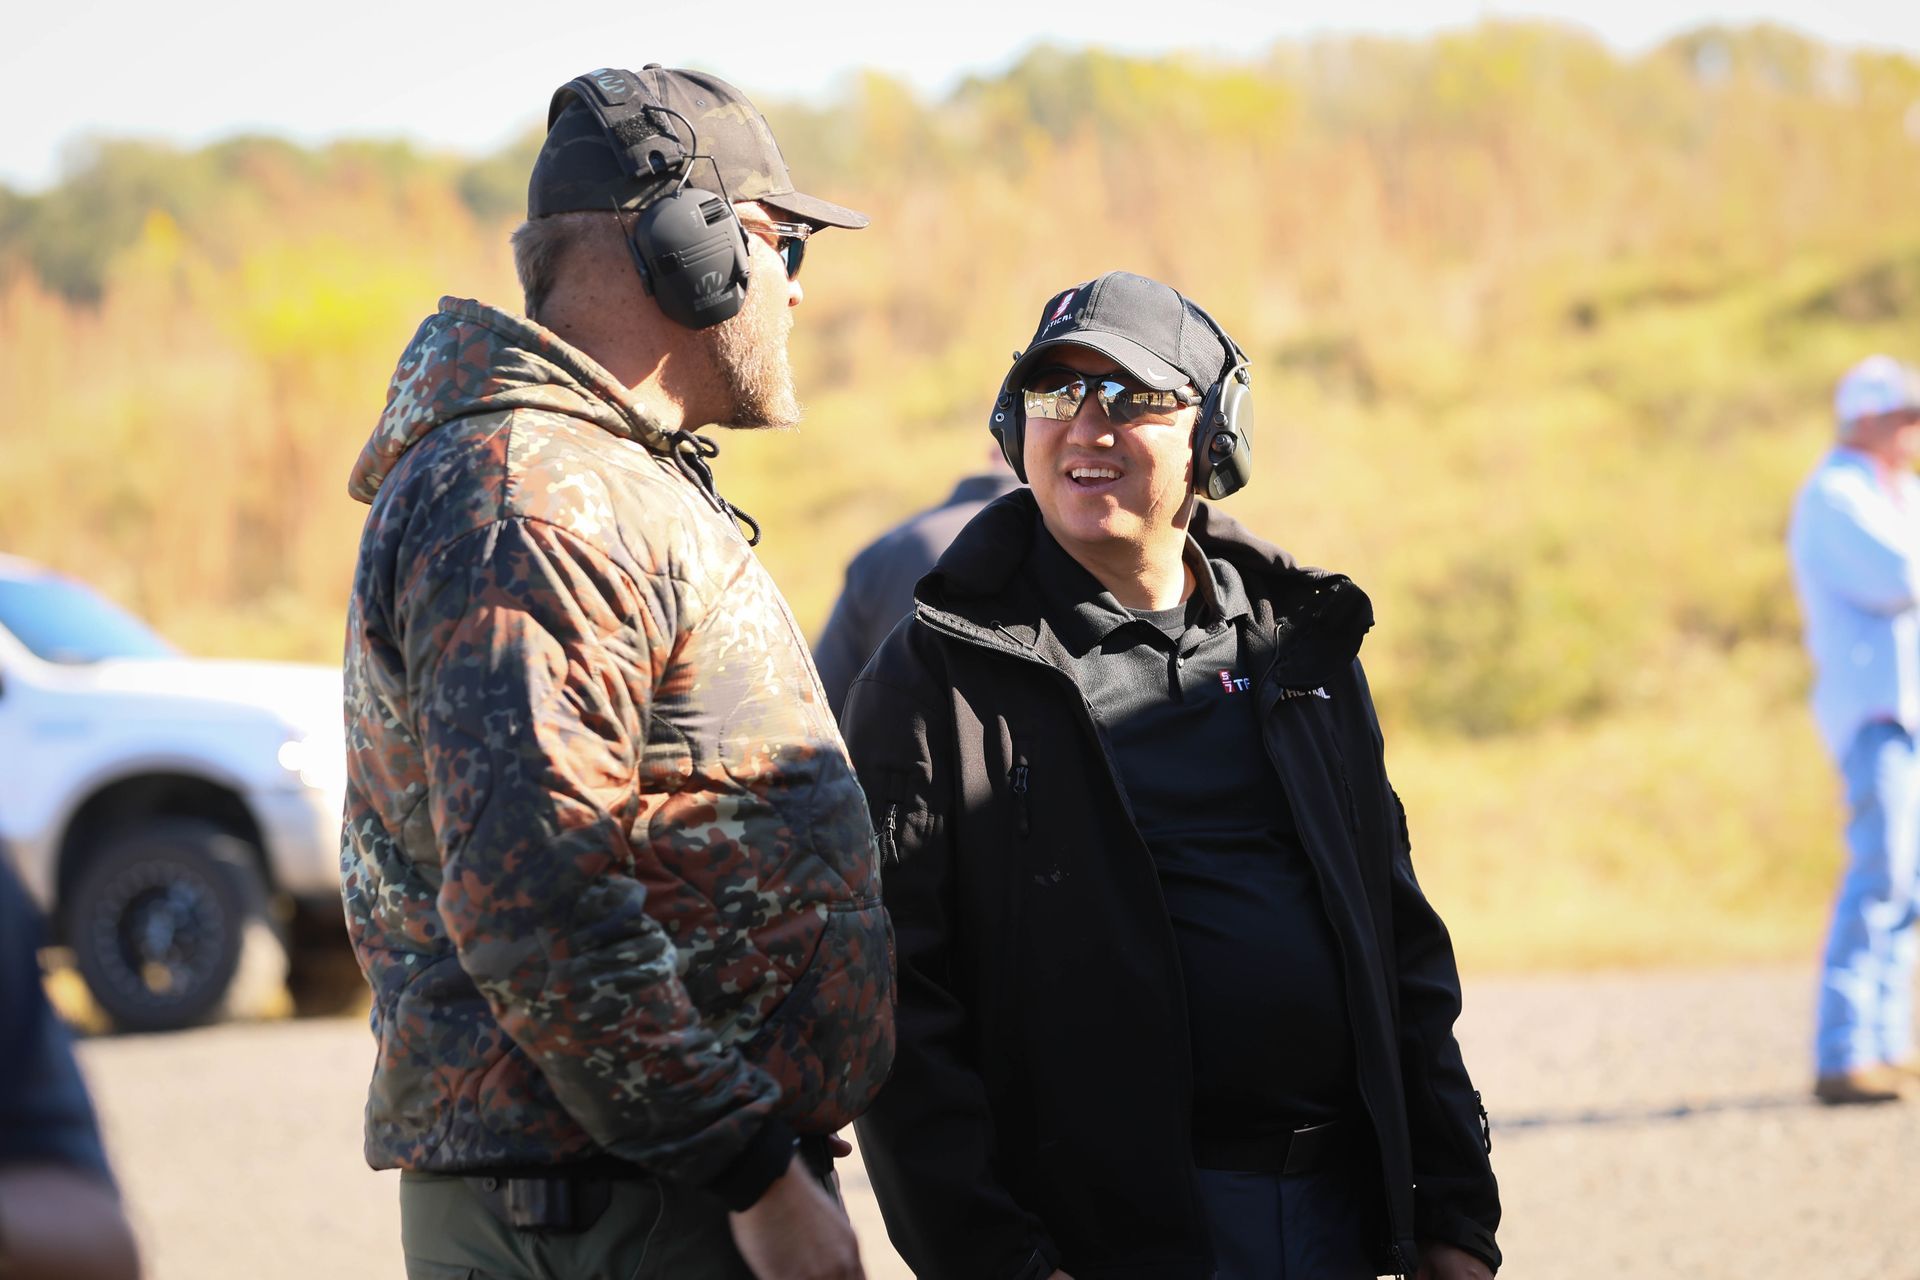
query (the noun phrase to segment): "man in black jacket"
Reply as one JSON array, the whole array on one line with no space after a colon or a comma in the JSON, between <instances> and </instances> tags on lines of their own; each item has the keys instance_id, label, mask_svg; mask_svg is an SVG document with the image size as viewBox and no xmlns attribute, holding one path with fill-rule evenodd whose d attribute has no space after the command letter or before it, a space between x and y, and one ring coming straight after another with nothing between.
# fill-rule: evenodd
<instances>
[{"instance_id":1,"label":"man in black jacket","mask_svg":"<svg viewBox=\"0 0 1920 1280\"><path fill-rule=\"evenodd\" d=\"M1448 937L1412 873L1403 808L1385 776L1381 735L1356 653L1373 619L1368 599L1348 578L1307 570L1196 499L1228 495L1249 477L1246 358L1205 313L1162 283L1113 272L1053 297L996 401L993 432L1028 486L986 507L918 586L913 621L892 635L850 693L843 722L882 844L884 897L898 933L898 1048L893 1075L858 1130L894 1245L927 1280L1042 1280L1045 1276L1327 1280L1410 1272L1431 1280L1475 1280L1498 1267L1498 1201L1481 1110L1452 1033L1461 997Z\"/></svg>"}]
</instances>

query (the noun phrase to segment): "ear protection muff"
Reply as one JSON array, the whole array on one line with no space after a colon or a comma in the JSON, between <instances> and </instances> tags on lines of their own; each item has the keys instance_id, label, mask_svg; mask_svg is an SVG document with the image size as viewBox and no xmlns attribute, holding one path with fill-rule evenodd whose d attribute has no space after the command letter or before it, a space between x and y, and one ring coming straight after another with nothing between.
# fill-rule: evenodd
<instances>
[{"instance_id":1,"label":"ear protection muff","mask_svg":"<svg viewBox=\"0 0 1920 1280\"><path fill-rule=\"evenodd\" d=\"M1189 303L1220 339L1229 353L1229 367L1204 395L1196 414L1193 438L1192 491L1211 500L1220 500L1244 488L1251 478L1251 447L1252 411L1249 360L1237 344L1203 308ZM1024 403L1013 383L1011 366L996 396L988 427L1012 470L1023 483L1028 482L1024 466ZM1012 357L1015 367L1023 354L1017 350Z\"/></svg>"},{"instance_id":2,"label":"ear protection muff","mask_svg":"<svg viewBox=\"0 0 1920 1280\"><path fill-rule=\"evenodd\" d=\"M642 82L628 70L604 68L572 80L555 92L549 105L548 128L571 102L580 101L594 113L624 167L633 177L677 181L672 190L649 201L624 231L629 255L646 291L653 296L664 314L680 325L697 329L717 325L737 314L746 300L751 244L724 190L717 163L699 153L693 124L678 112L650 99ZM712 163L720 195L689 186L694 163L703 158ZM668 118L686 126L689 141L683 145Z\"/></svg>"},{"instance_id":3,"label":"ear protection muff","mask_svg":"<svg viewBox=\"0 0 1920 1280\"><path fill-rule=\"evenodd\" d=\"M691 329L711 327L733 317L743 307L748 286L749 252L744 233L728 200L695 188L684 187L642 208L625 238L629 252L643 285L670 319Z\"/></svg>"},{"instance_id":4,"label":"ear protection muff","mask_svg":"<svg viewBox=\"0 0 1920 1280\"><path fill-rule=\"evenodd\" d=\"M1011 387L1012 371L1011 366L996 396L989 424L989 430L1000 446L1003 456L1018 479L1023 483L1028 482L1023 459L1024 437L1024 403L1016 398L1016 390ZM1015 351L1012 357L1015 366L1023 352Z\"/></svg>"},{"instance_id":5,"label":"ear protection muff","mask_svg":"<svg viewBox=\"0 0 1920 1280\"><path fill-rule=\"evenodd\" d=\"M1252 464L1250 435L1253 423L1249 362L1244 352L1201 306L1189 304L1212 329L1229 353L1229 367L1203 397L1195 420L1191 490L1215 502L1243 489L1251 479Z\"/></svg>"}]
</instances>

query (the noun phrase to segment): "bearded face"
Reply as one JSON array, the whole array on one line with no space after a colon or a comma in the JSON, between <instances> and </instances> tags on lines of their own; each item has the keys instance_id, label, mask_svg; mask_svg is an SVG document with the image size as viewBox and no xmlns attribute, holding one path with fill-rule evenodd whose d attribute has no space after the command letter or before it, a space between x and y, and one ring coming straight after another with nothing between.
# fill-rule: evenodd
<instances>
[{"instance_id":1,"label":"bearded face","mask_svg":"<svg viewBox=\"0 0 1920 1280\"><path fill-rule=\"evenodd\" d=\"M801 418L788 355L788 340L793 321L789 301L789 285L779 258L757 237L752 237L754 245L747 295L739 312L725 323L700 331L731 412L717 425L740 429L792 428Z\"/></svg>"}]
</instances>

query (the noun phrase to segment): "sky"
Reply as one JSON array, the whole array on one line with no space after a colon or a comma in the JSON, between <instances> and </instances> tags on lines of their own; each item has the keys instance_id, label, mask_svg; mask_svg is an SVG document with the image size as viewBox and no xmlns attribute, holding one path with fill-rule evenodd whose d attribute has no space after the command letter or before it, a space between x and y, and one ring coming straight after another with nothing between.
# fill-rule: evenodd
<instances>
[{"instance_id":1,"label":"sky","mask_svg":"<svg viewBox=\"0 0 1920 1280\"><path fill-rule=\"evenodd\" d=\"M1346 0L1338 6L1243 0L1059 0L968 0L927 6L891 0L706 0L676 8L658 2L593 7L484 1L332 0L316 5L268 5L256 0L53 0L13 14L0 59L0 184L31 192L55 182L79 140L91 135L148 137L192 146L240 132L267 132L311 144L339 137L398 137L475 154L499 146L541 118L553 87L596 66L699 66L764 97L828 98L857 69L878 69L936 96L967 75L999 71L1036 43L1089 44L1132 53L1186 49L1231 56L1258 52L1275 40L1360 31L1417 36L1494 17L1542 17L1582 26L1625 53L1642 50L1677 32L1710 22L1778 22L1841 45L1890 47L1920 53L1920 4L1898 0L1763 0L1739 6L1694 0Z\"/></svg>"}]
</instances>

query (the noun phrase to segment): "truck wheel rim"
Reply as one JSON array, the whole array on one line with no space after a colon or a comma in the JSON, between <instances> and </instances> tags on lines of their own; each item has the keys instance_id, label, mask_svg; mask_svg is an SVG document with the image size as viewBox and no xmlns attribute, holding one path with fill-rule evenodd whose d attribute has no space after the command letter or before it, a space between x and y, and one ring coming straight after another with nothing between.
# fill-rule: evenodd
<instances>
[{"instance_id":1,"label":"truck wheel rim","mask_svg":"<svg viewBox=\"0 0 1920 1280\"><path fill-rule=\"evenodd\" d=\"M106 977L119 992L153 1004L173 1003L191 998L212 978L226 940L227 926L215 888L197 875L182 875L179 866L147 864L127 869L108 886L94 920L95 950L105 963Z\"/></svg>"}]
</instances>

